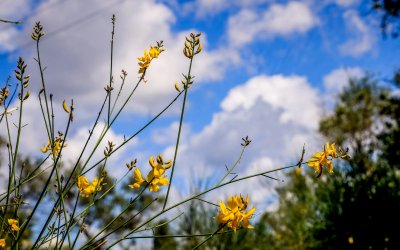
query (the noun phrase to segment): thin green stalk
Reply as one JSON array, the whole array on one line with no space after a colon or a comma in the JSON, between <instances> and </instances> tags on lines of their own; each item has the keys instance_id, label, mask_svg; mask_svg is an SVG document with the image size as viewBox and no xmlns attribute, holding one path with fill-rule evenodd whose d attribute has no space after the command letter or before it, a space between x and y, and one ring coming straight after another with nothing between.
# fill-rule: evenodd
<instances>
[{"instance_id":1,"label":"thin green stalk","mask_svg":"<svg viewBox=\"0 0 400 250\"><path fill-rule=\"evenodd\" d=\"M149 238L185 238L200 237L209 236L213 234L217 234L218 235L223 234L232 233L235 231L223 231L225 232L211 233L202 234L184 235L160 235L142 236L137 236L127 237L127 239L132 239Z\"/></svg>"},{"instance_id":2,"label":"thin green stalk","mask_svg":"<svg viewBox=\"0 0 400 250\"><path fill-rule=\"evenodd\" d=\"M36 42L37 61L39 67L40 75L41 80L42 88L44 95L46 109L47 119L47 124L49 124L49 126L51 121L47 97L46 87L44 79L43 70L41 63L40 54L39 39L37 39ZM55 139L51 137L51 132L49 129L47 132L50 142L53 142L51 141ZM46 122L46 118L44 115L43 119L44 117L45 124Z\"/></svg>"},{"instance_id":3,"label":"thin green stalk","mask_svg":"<svg viewBox=\"0 0 400 250\"><path fill-rule=\"evenodd\" d=\"M69 131L69 128L71 123L71 119L72 111L70 114L65 132L64 140L62 142L61 149L57 157L52 170L43 188L38 200L35 205L31 213L28 217L26 221L26 224L20 229L20 233L17 239L17 241L19 240L25 230L26 230L27 226L32 218L38 207L42 198L43 198L47 190L47 188L51 181L51 179L54 173L61 155L62 150L64 147L65 142ZM33 247L33 249L38 242L38 241L41 235L40 233ZM41 234L47 227L47 225L42 228Z\"/></svg>"},{"instance_id":4,"label":"thin green stalk","mask_svg":"<svg viewBox=\"0 0 400 250\"><path fill-rule=\"evenodd\" d=\"M91 131L83 149L74 167L72 172L67 180L62 193L68 192L73 185L68 185L71 179L73 174L77 168L79 162L83 155L84 150L87 146L98 120L103 109L106 101L105 99L98 115ZM112 151L110 155L117 151L119 149L140 133L152 123L160 116L178 99L182 92L180 92L166 107L151 120L135 133L114 150ZM127 103L128 99L133 95L139 84L143 79L143 74L128 98L118 112L114 119L115 120L116 118ZM43 227L46 228L52 217L54 213L54 207L50 213ZM85 171L80 174L84 174L83 175L105 160L105 157L96 163L91 167ZM43 228L39 235L38 240L44 232ZM56 202L54 206L58 204L60 197ZM111 124L114 122L112 120Z\"/></svg>"},{"instance_id":5,"label":"thin green stalk","mask_svg":"<svg viewBox=\"0 0 400 250\"><path fill-rule=\"evenodd\" d=\"M122 111L125 107L130 99L133 95L140 83L144 78L144 73L143 73L128 97L120 108L117 113L111 121L106 127L106 129L102 132L95 145L88 157L86 161L82 166L82 171L84 170L91 158L94 154L97 148L100 144L102 140L108 131L119 116ZM105 158L105 157L100 161L102 162ZM89 171L85 171L87 172L83 172L83 174L84 174Z\"/></svg>"},{"instance_id":6,"label":"thin green stalk","mask_svg":"<svg viewBox=\"0 0 400 250\"><path fill-rule=\"evenodd\" d=\"M42 102L41 93L44 93L42 92L43 91L39 92L38 96L39 102L40 107L43 118L43 120L45 124L46 132L48 136L49 138L50 136L50 131L49 124L48 124L46 119L45 118L45 113ZM49 140L50 142L50 139Z\"/></svg>"},{"instance_id":7,"label":"thin green stalk","mask_svg":"<svg viewBox=\"0 0 400 250\"><path fill-rule=\"evenodd\" d=\"M12 24L20 24L24 22L21 21L9 21L11 20L0 19L0 22Z\"/></svg>"},{"instance_id":8,"label":"thin green stalk","mask_svg":"<svg viewBox=\"0 0 400 250\"><path fill-rule=\"evenodd\" d=\"M231 173L234 169L240 162L245 150L245 148L248 146L243 146L243 147L239 156L237 160L236 161L232 166L225 174L221 179L215 186L216 186L220 185L229 174L231 174Z\"/></svg>"},{"instance_id":9,"label":"thin green stalk","mask_svg":"<svg viewBox=\"0 0 400 250\"><path fill-rule=\"evenodd\" d=\"M184 87L184 99L182 105L182 107L178 132L175 148L173 163L171 170L171 174L168 185L167 192L163 206L163 210L164 210L167 204L169 196L170 190L172 184L173 178L176 162L179 145L182 126L183 124L183 119L184 115L187 96L187 93L189 88L192 83L191 81L192 79L191 73L193 61L194 56L190 58L189 68L188 69L188 73L186 77L186 83ZM193 43L191 48L192 52L193 56L195 54L194 48L195 50L195 46Z\"/></svg>"},{"instance_id":10,"label":"thin green stalk","mask_svg":"<svg viewBox=\"0 0 400 250\"><path fill-rule=\"evenodd\" d=\"M11 162L12 157L11 153L12 151L8 145L7 150L8 148L9 168L9 176L8 187L6 197L6 204L8 204L9 200L10 191L11 179L11 171L12 171L10 162ZM7 206L6 206L3 213L2 220L1 231L3 231L4 226L6 222L6 220ZM6 118L6 122L8 126L8 124L7 117Z\"/></svg>"},{"instance_id":11,"label":"thin green stalk","mask_svg":"<svg viewBox=\"0 0 400 250\"><path fill-rule=\"evenodd\" d=\"M152 204L158 199L156 198L155 198L144 207L138 212L121 225L114 229L110 232L108 233L100 239L93 244L95 244L102 241L107 237L115 232L121 228L126 225L144 211ZM80 248L80 249L84 250L89 249L90 245L86 247L85 248L86 244L85 245Z\"/></svg>"},{"instance_id":12,"label":"thin green stalk","mask_svg":"<svg viewBox=\"0 0 400 250\"><path fill-rule=\"evenodd\" d=\"M8 192L6 201L6 205L8 202L10 189L11 187L11 181L12 183L13 181L12 186L16 187L16 179L15 175L16 167L16 161L18 153L20 140L21 136L22 122L23 104L24 100L24 67L26 67L21 57L20 57L18 61L18 67L20 75L20 94L19 92L20 98L20 102L19 113L17 133L15 151L13 152L12 148L12 144L9 125L8 120L6 115L7 130L9 139L9 143L11 151L12 162L10 162L11 166L10 167L8 187ZM4 216L6 215L8 206L4 210ZM16 71L16 78L18 74L18 71ZM2 225L2 230L3 228L4 222ZM17 194L14 195L17 196Z\"/></svg>"},{"instance_id":13,"label":"thin green stalk","mask_svg":"<svg viewBox=\"0 0 400 250\"><path fill-rule=\"evenodd\" d=\"M110 119L110 115L111 115L110 111L111 105L111 94L112 90L113 74L113 50L115 25L115 16L113 13L112 18L112 26L111 41L110 64L110 68L109 87L108 91L109 95L108 102L108 108L107 123L109 126Z\"/></svg>"},{"instance_id":14,"label":"thin green stalk","mask_svg":"<svg viewBox=\"0 0 400 250\"><path fill-rule=\"evenodd\" d=\"M245 176L246 177L239 178L223 183L218 186L215 186L204 191L200 193L194 195L165 209L156 214L145 221L132 230L130 231L124 236L119 239L113 243L108 247L105 249L109 249L113 246L126 239L131 234L135 232L143 226L150 222L159 216L170 210L183 204L187 202L203 195L221 187L240 181L244 180L263 175L274 172L291 168L296 167L300 164L297 163L296 164L279 168L251 175ZM308 162L305 162L301 164L305 164Z\"/></svg>"},{"instance_id":15,"label":"thin green stalk","mask_svg":"<svg viewBox=\"0 0 400 250\"><path fill-rule=\"evenodd\" d=\"M5 115L6 117L7 113L8 112L6 112L11 104L13 100L18 89L18 83L14 90L6 106L4 102L4 110L5 110L3 114L1 115L0 122L1 123ZM7 79L6 85L7 87L8 82L11 77L9 75L8 81Z\"/></svg>"},{"instance_id":16,"label":"thin green stalk","mask_svg":"<svg viewBox=\"0 0 400 250\"><path fill-rule=\"evenodd\" d=\"M117 151L118 150L135 137L139 134L150 125L160 116L176 101L183 92L183 91L179 93L162 111L161 111L154 117L141 128L131 136L129 137L111 152L110 155L111 155ZM103 157L103 158L94 164L82 173L83 174L85 174L104 161L106 157Z\"/></svg>"},{"instance_id":17,"label":"thin green stalk","mask_svg":"<svg viewBox=\"0 0 400 250\"><path fill-rule=\"evenodd\" d=\"M171 185L172 183L174 171L176 163L177 155L179 146L181 131L183 123L183 119L184 115L186 101L188 89L188 87L186 87L184 91L184 99L183 101L179 125L177 138L175 148L174 156L171 170L171 174L168 186L166 197L163 205L163 209L165 209L168 199ZM190 74L190 72L192 63L192 59L191 59L189 71L189 76Z\"/></svg>"},{"instance_id":18,"label":"thin green stalk","mask_svg":"<svg viewBox=\"0 0 400 250\"><path fill-rule=\"evenodd\" d=\"M17 187L12 187L14 188L10 189L10 192L13 192L14 190L15 189L30 181L34 179L45 172L47 170L52 166L50 166L46 168L37 174L36 174L33 176L28 175ZM4 195L4 197L0 199L0 202L4 200L5 199L6 199L7 192L4 193L0 195ZM47 156L46 160L48 158Z\"/></svg>"},{"instance_id":19,"label":"thin green stalk","mask_svg":"<svg viewBox=\"0 0 400 250\"><path fill-rule=\"evenodd\" d=\"M98 121L106 103L108 94L107 93L106 97L103 102L99 112L94 123L87 139L83 148L80 152L81 152L69 176L63 189L62 196L66 192L68 192L73 185L69 185L74 173L78 167L80 161L90 140L94 130L98 123ZM45 229L50 222L54 213L54 209L58 206L58 202L59 203L61 198L59 196L53 207L43 227ZM44 231L44 230L42 230L38 237L39 239ZM71 118L71 117L72 116L68 117Z\"/></svg>"},{"instance_id":20,"label":"thin green stalk","mask_svg":"<svg viewBox=\"0 0 400 250\"><path fill-rule=\"evenodd\" d=\"M146 228L142 230L136 231L139 232L150 230L154 230L154 229L168 224L174 221L180 217L180 216L184 214L182 211L181 213L172 219L162 223L156 225L149 228Z\"/></svg>"},{"instance_id":21,"label":"thin green stalk","mask_svg":"<svg viewBox=\"0 0 400 250\"><path fill-rule=\"evenodd\" d=\"M221 226L215 231L215 232L210 235L203 241L196 246L191 250L193 250L197 249L203 245L209 240L222 229L225 225Z\"/></svg>"},{"instance_id":22,"label":"thin green stalk","mask_svg":"<svg viewBox=\"0 0 400 250\"><path fill-rule=\"evenodd\" d=\"M65 223L68 223L66 229L65 228L65 233L61 241L60 245L60 249L62 249L63 244L65 240L67 234L68 241L68 245L70 248L71 244L71 241L70 234L69 230L74 220L74 216L73 216L77 208L78 203L80 195L78 193L77 195L74 206L72 214L71 213L70 218L68 222L67 219Z\"/></svg>"},{"instance_id":23,"label":"thin green stalk","mask_svg":"<svg viewBox=\"0 0 400 250\"><path fill-rule=\"evenodd\" d=\"M84 210L74 217L75 211L76 211L76 207L75 205L74 210L72 213L70 217L71 217L69 225L68 224L66 232L69 232L69 228L72 228L73 226L73 221L74 221L83 214L86 209L88 209L92 206L97 202L103 198L116 186L124 179L131 170L128 170L121 179L120 179L115 183L98 198L92 202L85 208L83 209ZM138 196L131 202L135 202L136 200L139 196ZM63 224L62 226L64 226ZM65 236L64 237L65 239Z\"/></svg>"},{"instance_id":24,"label":"thin green stalk","mask_svg":"<svg viewBox=\"0 0 400 250\"><path fill-rule=\"evenodd\" d=\"M84 246L90 243L96 238L110 226L114 223L116 219L117 219L130 208L136 203L137 199L139 199L143 193L149 185L149 183L147 183L146 186L144 186L136 196L123 211L118 214L113 220L104 227L94 236L86 242ZM122 226L126 224L130 221L126 221L125 224L122 224ZM121 224L119 228L118 226L115 230L118 230L121 226ZM129 169L128 174L130 171ZM125 174L124 178L126 176Z\"/></svg>"},{"instance_id":25,"label":"thin green stalk","mask_svg":"<svg viewBox=\"0 0 400 250\"><path fill-rule=\"evenodd\" d=\"M121 75L122 82L116 98L113 104L113 106L111 110L110 115L112 115L114 111L116 104L118 101L121 95L122 90L124 86L126 78L126 73L123 69L122 77Z\"/></svg>"}]
</instances>

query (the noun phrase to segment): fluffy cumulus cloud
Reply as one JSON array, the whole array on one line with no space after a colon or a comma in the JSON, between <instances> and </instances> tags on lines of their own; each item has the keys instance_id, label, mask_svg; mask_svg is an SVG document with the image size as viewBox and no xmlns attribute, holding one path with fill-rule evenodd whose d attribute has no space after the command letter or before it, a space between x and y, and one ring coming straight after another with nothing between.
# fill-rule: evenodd
<instances>
[{"instance_id":1,"label":"fluffy cumulus cloud","mask_svg":"<svg viewBox=\"0 0 400 250\"><path fill-rule=\"evenodd\" d=\"M182 79L181 73L187 72L189 60L182 55L184 36L196 30L189 30L176 33L170 29L175 20L175 16L169 8L155 0L143 1L122 1L118 0L102 1L82 1L74 0L70 1L44 0L32 8L30 0L20 0L16 1L7 1L7 14L1 17L14 17L24 21L23 26L0 27L0 53L21 54L28 65L27 70L31 77L31 98L27 100L24 112L24 124L29 124L23 128L24 138L23 153L37 155L47 141L46 133L40 120L41 114L36 94L41 87L35 56L34 43L30 37L35 22L40 20L46 33L41 43L41 55L48 92L54 94L54 106L56 117L56 129L63 131L66 119L62 115L61 103L63 99L74 99L75 109L75 120L68 137L68 146L65 150L65 161L73 161L81 148L90 126L105 95L104 87L109 82L111 18L112 14L116 13L116 27L114 45L114 87L117 91L120 83L119 73L122 68L129 72L122 98L126 97L138 79L137 57L141 56L144 48L147 48L157 40L164 40L166 50L158 59L154 60L148 71L147 82L140 87L133 97L135 102L129 102L125 110L130 115L134 113L151 114L157 112L167 104L176 94L174 83ZM207 37L202 35L203 50L195 60L195 76L198 83L220 79L223 75L225 67L240 60L235 52L219 49L210 52L207 48ZM123 140L123 136L112 130L104 141L111 140L118 145ZM101 155L105 145L101 143L100 150ZM124 157L122 153L113 157ZM4 135L5 131L2 126L1 134ZM0 8L0 13L4 12L5 8ZM95 130L95 134L99 135L100 131ZM101 156L95 155L96 160ZM18 116L13 114L14 120Z\"/></svg>"},{"instance_id":2,"label":"fluffy cumulus cloud","mask_svg":"<svg viewBox=\"0 0 400 250\"><path fill-rule=\"evenodd\" d=\"M324 104L329 112L332 110L336 102L338 94L349 84L349 80L353 78L356 79L363 77L365 73L361 68L357 67L350 67L348 68L338 68L333 70L324 76L323 80L324 90Z\"/></svg>"},{"instance_id":3,"label":"fluffy cumulus cloud","mask_svg":"<svg viewBox=\"0 0 400 250\"><path fill-rule=\"evenodd\" d=\"M349 79L354 78L358 78L362 77L365 73L364 72L361 68L357 67L352 67L348 68L339 68L332 71L326 75L323 79L324 86L325 88L325 92L329 94L334 94L334 95L342 91L344 87L348 85Z\"/></svg>"},{"instance_id":4,"label":"fluffy cumulus cloud","mask_svg":"<svg viewBox=\"0 0 400 250\"><path fill-rule=\"evenodd\" d=\"M44 123L40 114L40 106L38 101L34 98L38 93L31 93L31 97L24 102L21 136L19 148L19 154L25 157L29 156L35 159L45 157L48 153L44 154L39 151L47 144L48 139ZM63 161L66 167L69 167L76 162L80 154L89 135L89 130L93 127L86 125L76 126L73 121L67 135L66 146L63 150ZM124 163L132 159L126 159L126 153L132 150L138 142L138 138L126 143L126 146L115 152L108 161L108 165L113 167L112 175L117 176L125 170ZM117 146L121 145L124 141L124 135L116 133L113 129L109 129L105 136L99 144L98 148L88 162L89 167L104 157L103 153L108 141L112 142ZM99 122L93 132L92 138L89 142L85 152L83 155L81 162L85 162L95 147L97 142L100 137L105 126L104 122ZM55 118L55 130L65 134L66 124L68 119L68 115L62 109L60 105L54 107ZM15 110L12 114L8 116L9 129L12 140L12 144L15 146L17 135L17 128L11 124L18 124L19 110ZM0 137L7 138L7 130L5 118L0 125ZM7 161L4 152L0 152L2 156L2 164L1 169L5 169ZM3 175L7 173L2 170ZM114 166L121 166L117 168Z\"/></svg>"},{"instance_id":5,"label":"fluffy cumulus cloud","mask_svg":"<svg viewBox=\"0 0 400 250\"><path fill-rule=\"evenodd\" d=\"M41 57L46 68L45 75L49 90L53 93L56 100L61 100L67 97L75 99L76 106L87 111L87 115L93 115L92 109L99 105L105 94L103 88L109 82L111 14L116 13L116 30L114 46L114 86L118 87L120 83L119 75L121 69L125 69L128 73L126 89L123 93L128 93L138 79L137 57L141 56L144 48L148 48L158 40L164 40L166 50L158 59L153 61L147 76L148 84L139 88L135 97L135 104L129 104L128 112L140 112L145 114L157 112L169 100L175 95L174 83L182 79L181 73L187 72L189 62L182 54L184 38L190 31L175 33L171 30L171 26L175 21L175 17L172 11L164 5L154 0L144 1L78 1L74 0L69 2L57 1L44 1L28 16L23 29L0 30L1 48L2 52L9 52L24 48L21 52L25 58L31 58L35 56L33 41L29 38L35 21L40 20L44 27L46 33L41 46ZM196 69L194 73L199 75L198 81L202 82L220 79L229 64L240 61L233 51L217 50L208 52L206 37L203 36L204 49L196 61ZM32 60L27 60L32 71L32 83L39 83L36 67L36 63Z\"/></svg>"},{"instance_id":6,"label":"fluffy cumulus cloud","mask_svg":"<svg viewBox=\"0 0 400 250\"><path fill-rule=\"evenodd\" d=\"M344 12L343 17L346 23L347 30L349 34L351 34L350 38L342 44L341 44L339 48L340 52L344 55L354 56L356 57L371 51L375 44L376 40L374 35L371 29L359 15L356 11L352 10L347 10L349 11Z\"/></svg>"},{"instance_id":7,"label":"fluffy cumulus cloud","mask_svg":"<svg viewBox=\"0 0 400 250\"><path fill-rule=\"evenodd\" d=\"M242 10L238 13L230 17L228 23L228 35L233 45L237 46L241 46L249 43L256 39L264 39L279 36L286 36L294 34L304 33L312 28L317 24L318 20L308 5L303 2L292 1L285 4L280 4L276 3L272 4L264 11L255 11L247 8Z\"/></svg>"},{"instance_id":8,"label":"fluffy cumulus cloud","mask_svg":"<svg viewBox=\"0 0 400 250\"><path fill-rule=\"evenodd\" d=\"M178 179L187 180L186 187L190 186L194 179L199 178L213 183L223 176L226 166L230 167L236 160L241 149L241 138L248 135L252 141L240 163L234 171L239 177L263 171L271 170L280 166L296 162L300 155L303 144L306 143L309 153L319 148L319 139L316 135L316 129L320 115L318 93L313 89L305 78L298 76L287 76L277 75L271 76L261 75L248 80L247 82L232 89L222 102L222 110L215 114L211 122L201 132L192 134L181 143L176 172ZM223 198L220 194L231 194L236 193L251 194L253 200L257 203L265 201L270 195L274 195L273 189L278 182L262 177L241 182L225 187L221 193L211 194L215 198ZM172 146L166 150L166 154L172 155L174 147ZM278 178L282 177L282 173L276 173L270 175Z\"/></svg>"},{"instance_id":9,"label":"fluffy cumulus cloud","mask_svg":"<svg viewBox=\"0 0 400 250\"><path fill-rule=\"evenodd\" d=\"M230 91L227 98L221 104L224 111L232 111L239 109L250 110L254 105L254 103L260 99L270 104L273 108L282 109L282 114L279 119L281 123L295 122L314 129L318 127L318 121L314 118L319 116L318 109L315 104L318 99L315 91L308 83L306 78L298 76L291 76L276 75L272 76L260 76L252 78L244 85L236 87ZM306 97L314 97L311 99ZM304 109L304 107L308 107L308 109Z\"/></svg>"}]
</instances>

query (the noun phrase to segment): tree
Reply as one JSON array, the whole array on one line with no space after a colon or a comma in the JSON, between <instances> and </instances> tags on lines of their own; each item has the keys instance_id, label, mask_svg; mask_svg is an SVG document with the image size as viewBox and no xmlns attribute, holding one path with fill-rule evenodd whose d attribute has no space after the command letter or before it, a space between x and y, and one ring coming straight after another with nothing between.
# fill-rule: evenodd
<instances>
[{"instance_id":1,"label":"tree","mask_svg":"<svg viewBox=\"0 0 400 250\"><path fill-rule=\"evenodd\" d=\"M341 94L333 114L322 120L320 126L321 132L326 136L341 144L349 145L354 158L338 172L337 177L332 179L324 193L316 193L320 200L328 198L335 201L325 212L324 218L327 222L325 227L315 230L315 236L321 240L321 247L325 249L339 249L348 248L366 249L370 248L377 249L392 248L396 249L400 247L400 241L396 235L400 221L397 211L400 211L400 184L399 165L394 163L389 156L393 154L387 150L399 151L399 146L393 139L393 135L398 129L398 113L389 111L398 100L385 88L378 86L377 82L372 80L371 76L350 80L350 84ZM319 189L323 189L325 184L321 183Z\"/></svg>"},{"instance_id":2,"label":"tree","mask_svg":"<svg viewBox=\"0 0 400 250\"><path fill-rule=\"evenodd\" d=\"M372 10L381 14L381 27L382 33L385 37L389 32L394 38L398 36L400 31L400 1L398 0L372 0Z\"/></svg>"},{"instance_id":3,"label":"tree","mask_svg":"<svg viewBox=\"0 0 400 250\"><path fill-rule=\"evenodd\" d=\"M278 188L279 198L279 207L277 211L266 213L260 223L264 222L264 234L269 238L268 247L272 249L370 249L399 249L400 241L397 236L400 220L398 214L400 210L400 167L398 155L400 150L398 143L399 133L400 110L399 99L387 85L384 87L370 75L359 79L350 79L348 85L339 96L336 105L332 114L324 118L320 123L320 131L330 141L348 147L353 158L345 163L339 165L335 162L335 172L330 175L324 175L320 178L316 178L315 172L308 167L301 175L299 171L288 173L288 180L284 186ZM398 71L393 79L400 79ZM394 86L398 86L398 82L394 81ZM258 224L255 230L259 230Z\"/></svg>"}]
</instances>

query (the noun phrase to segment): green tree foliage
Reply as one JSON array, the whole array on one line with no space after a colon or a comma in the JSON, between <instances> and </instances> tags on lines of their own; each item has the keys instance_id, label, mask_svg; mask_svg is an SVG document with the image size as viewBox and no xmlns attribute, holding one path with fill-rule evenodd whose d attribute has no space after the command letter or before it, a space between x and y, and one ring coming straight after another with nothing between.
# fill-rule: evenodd
<instances>
[{"instance_id":1,"label":"green tree foliage","mask_svg":"<svg viewBox=\"0 0 400 250\"><path fill-rule=\"evenodd\" d=\"M391 34L393 38L394 37L398 37L400 30L400 1L398 0L372 0L372 10L379 13L381 16L381 25L382 33L385 37L388 33Z\"/></svg>"},{"instance_id":2,"label":"green tree foliage","mask_svg":"<svg viewBox=\"0 0 400 250\"><path fill-rule=\"evenodd\" d=\"M339 169L336 177L331 180L326 190L329 199L336 201L328 209L325 214L326 226L317 230L314 235L321 240L324 249L339 249L348 248L367 249L371 247L375 249L399 249L400 241L397 236L400 219L397 215L400 210L400 174L399 165L390 159L392 154L388 149L398 151L400 146L393 139L393 135L398 128L398 104L396 108L398 98L379 85L369 76L358 80L350 80L350 84L341 94L333 114L321 121L321 132L329 138L345 145L349 145L354 158L348 162L350 167ZM321 182L319 189L323 189L325 184Z\"/></svg>"},{"instance_id":3,"label":"green tree foliage","mask_svg":"<svg viewBox=\"0 0 400 250\"><path fill-rule=\"evenodd\" d=\"M156 224L163 225L154 229L154 233L155 235L164 236L168 236L164 238L154 238L153 241L153 249L158 249L173 250L177 249L177 244L176 240L172 237L168 237L172 235L172 231L168 225L167 221L163 220Z\"/></svg>"},{"instance_id":4,"label":"green tree foliage","mask_svg":"<svg viewBox=\"0 0 400 250\"><path fill-rule=\"evenodd\" d=\"M289 181L287 185L278 189L280 197L278 211L265 215L263 220L272 228L271 233L277 241L272 243L278 249L286 248L295 249L371 249L399 249L400 241L397 235L400 218L397 213L400 209L400 175L398 154L399 146L395 137L399 135L399 98L386 88L382 87L370 76L359 79L351 79L348 85L339 96L333 113L322 120L320 124L320 132L329 139L341 145L349 147L353 158L346 163L336 167L335 173L331 175L326 175L319 179L315 179L315 174L308 170L305 176L300 176L293 173L289 174ZM395 79L400 79L397 72Z\"/></svg>"}]
</instances>

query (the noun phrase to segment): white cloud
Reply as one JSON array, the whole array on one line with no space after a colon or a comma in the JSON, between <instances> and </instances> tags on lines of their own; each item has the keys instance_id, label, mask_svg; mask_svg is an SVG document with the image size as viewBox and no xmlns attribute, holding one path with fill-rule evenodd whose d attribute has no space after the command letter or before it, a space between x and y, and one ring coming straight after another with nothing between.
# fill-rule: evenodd
<instances>
[{"instance_id":1,"label":"white cloud","mask_svg":"<svg viewBox=\"0 0 400 250\"><path fill-rule=\"evenodd\" d=\"M331 71L331 72L324 76L323 80L324 88L324 99L323 97L325 107L327 108L328 112L331 112L337 100L337 97L349 83L349 79L354 78L359 78L364 76L365 72L361 68L357 67L350 67L348 68L338 68Z\"/></svg>"},{"instance_id":2,"label":"white cloud","mask_svg":"<svg viewBox=\"0 0 400 250\"><path fill-rule=\"evenodd\" d=\"M176 141L176 137L178 132L179 126L179 122L177 121L178 122L174 122L171 124L166 128L156 128L152 130L152 141L157 144L164 145L170 144L171 142ZM181 130L181 137L183 140L187 138L189 136L190 132L190 125L185 123L184 123Z\"/></svg>"},{"instance_id":3,"label":"white cloud","mask_svg":"<svg viewBox=\"0 0 400 250\"><path fill-rule=\"evenodd\" d=\"M21 21L22 18L29 13L31 9L31 5L30 1L26 0L4 0L0 2L0 15L1 19L3 19L13 21Z\"/></svg>"},{"instance_id":4,"label":"white cloud","mask_svg":"<svg viewBox=\"0 0 400 250\"><path fill-rule=\"evenodd\" d=\"M241 138L247 135L253 140L240 163L234 171L240 177L257 172L270 170L291 163L295 163L299 158L303 144L307 143L307 152L310 153L319 148L319 137L316 131L316 127L320 116L317 92L311 88L307 80L303 77L275 75L277 76L258 76L250 79L245 83L232 89L221 103L222 110L214 115L212 121L198 133L190 135L188 139L181 142L175 174L178 180L186 183L186 187L190 186L193 178L208 180L211 185L224 175L225 165L232 166L239 154ZM227 195L235 193L250 194L253 201L257 203L265 201L267 197L274 195L274 188L279 182L262 177L236 183L210 195L210 197L222 199ZM174 147L170 146L166 151L166 155L172 153ZM270 176L281 178L283 173L274 173ZM227 179L233 178L232 174Z\"/></svg>"},{"instance_id":5,"label":"white cloud","mask_svg":"<svg viewBox=\"0 0 400 250\"><path fill-rule=\"evenodd\" d=\"M36 98L37 93L31 93L31 97L24 102L22 125L24 125L21 131L21 142L19 146L19 154L25 157L29 156L35 159L46 156L39 150L47 144L48 138L46 132L44 123L41 117L40 108L39 104ZM62 157L65 167L69 167L76 162L85 142L89 135L89 130L92 126L79 126L73 122L70 126L70 130L67 135L66 146L63 150ZM108 166L112 166L113 170L111 174L115 176L119 175L126 170L124 163L129 161L125 157L125 152L132 149L138 141L136 138L129 142L122 148L114 153L108 160ZM116 133L113 129L109 130L95 152L91 157L88 166L89 167L104 157L103 152L109 140L117 146L121 145L124 141L124 136ZM65 129L68 115L62 110L61 105L54 105L54 112L56 116L55 123L55 130L65 134ZM94 131L92 137L82 158L81 163L87 160L100 135L104 127L104 122L99 122ZM11 124L18 124L19 111L14 111L14 114L8 116L10 127L10 132L14 147L16 142L17 134L17 128ZM7 132L5 120L4 119L0 125L1 130L0 134L3 138L7 138L6 132ZM3 158L3 167L5 167L9 159Z\"/></svg>"},{"instance_id":6,"label":"white cloud","mask_svg":"<svg viewBox=\"0 0 400 250\"><path fill-rule=\"evenodd\" d=\"M375 44L376 40L374 35L368 26L361 18L357 12L353 10L347 10L343 15L344 20L345 20L348 32L351 36L351 38L342 44L340 45L339 49L342 54L356 57L368 52L372 50Z\"/></svg>"},{"instance_id":7,"label":"white cloud","mask_svg":"<svg viewBox=\"0 0 400 250\"><path fill-rule=\"evenodd\" d=\"M205 18L214 15L218 14L229 9L238 8L242 8L253 7L269 1L271 0L193 0L195 1L185 2L182 6L181 12L185 14L194 14L198 18Z\"/></svg>"},{"instance_id":8,"label":"white cloud","mask_svg":"<svg viewBox=\"0 0 400 250\"><path fill-rule=\"evenodd\" d=\"M306 32L315 26L318 22L317 18L313 13L308 5L303 2L292 1L284 5L275 3L263 12L258 12L248 9L244 9L235 15L230 17L228 23L228 35L233 45L237 46L241 46L251 42L256 39L264 39L279 36L287 36L297 33L301 34Z\"/></svg>"},{"instance_id":9,"label":"white cloud","mask_svg":"<svg viewBox=\"0 0 400 250\"><path fill-rule=\"evenodd\" d=\"M35 14L28 18L22 31L12 29L0 31L1 50L7 52L18 49L20 45L30 41L30 34L35 21L40 20L49 38L44 37L41 47L41 58L46 68L45 75L49 91L53 93L56 100L62 100L66 98L74 98L77 109L84 109L87 116L94 116L93 110L100 105L101 101L105 94L103 88L108 82L109 74L110 18L112 13L116 13L116 31L114 47L114 63L113 68L116 90L120 82L119 75L122 68L128 72L125 94L129 92L138 78L137 57L143 53L143 49L147 48L157 40L164 40L166 50L158 59L153 61L147 76L148 83L140 87L135 95L135 103L130 102L127 109L129 113L136 112L146 114L158 112L170 100L175 96L174 83L182 79L181 73L187 73L189 61L182 54L184 38L190 31L175 33L171 30L171 25L176 21L173 12L164 5L153 0L145 1L80 1L74 0L69 2L46 1L41 4ZM207 50L206 35L201 36L205 48L194 61L194 72L197 82L211 81L221 79L227 67L240 61L236 52L223 49L219 49L211 51ZM32 79L32 88L39 89L38 71L35 62L27 59L35 56L34 48L28 46L24 53ZM81 19L78 25L69 27L70 22Z\"/></svg>"},{"instance_id":10,"label":"white cloud","mask_svg":"<svg viewBox=\"0 0 400 250\"><path fill-rule=\"evenodd\" d=\"M255 102L259 99L269 103L274 109L282 109L283 111L279 119L281 122L285 123L290 121L302 124L304 126L312 128L317 128L319 122L314 118L319 116L319 110L317 104L318 99L317 94L313 88L309 85L304 77L294 76L289 77L281 75L277 75L273 76L261 76L255 77L248 81L245 85L239 86L231 90L228 95L221 104L222 108L227 111L232 111L239 108L247 110L253 107ZM313 98L306 98L303 96L308 96ZM304 107L309 107L308 109L304 109Z\"/></svg>"},{"instance_id":11,"label":"white cloud","mask_svg":"<svg viewBox=\"0 0 400 250\"><path fill-rule=\"evenodd\" d=\"M229 2L225 0L197 0L184 4L182 8L184 13L185 12L192 12L198 17L203 17L221 12L229 7Z\"/></svg>"},{"instance_id":12,"label":"white cloud","mask_svg":"<svg viewBox=\"0 0 400 250\"><path fill-rule=\"evenodd\" d=\"M358 78L362 77L365 73L364 72L361 68L357 67L352 67L354 68L349 67L351 68L339 68L332 71L325 76L324 75L323 81L326 93L335 95L336 94L342 91L344 87L348 85L349 79L354 78Z\"/></svg>"}]
</instances>

